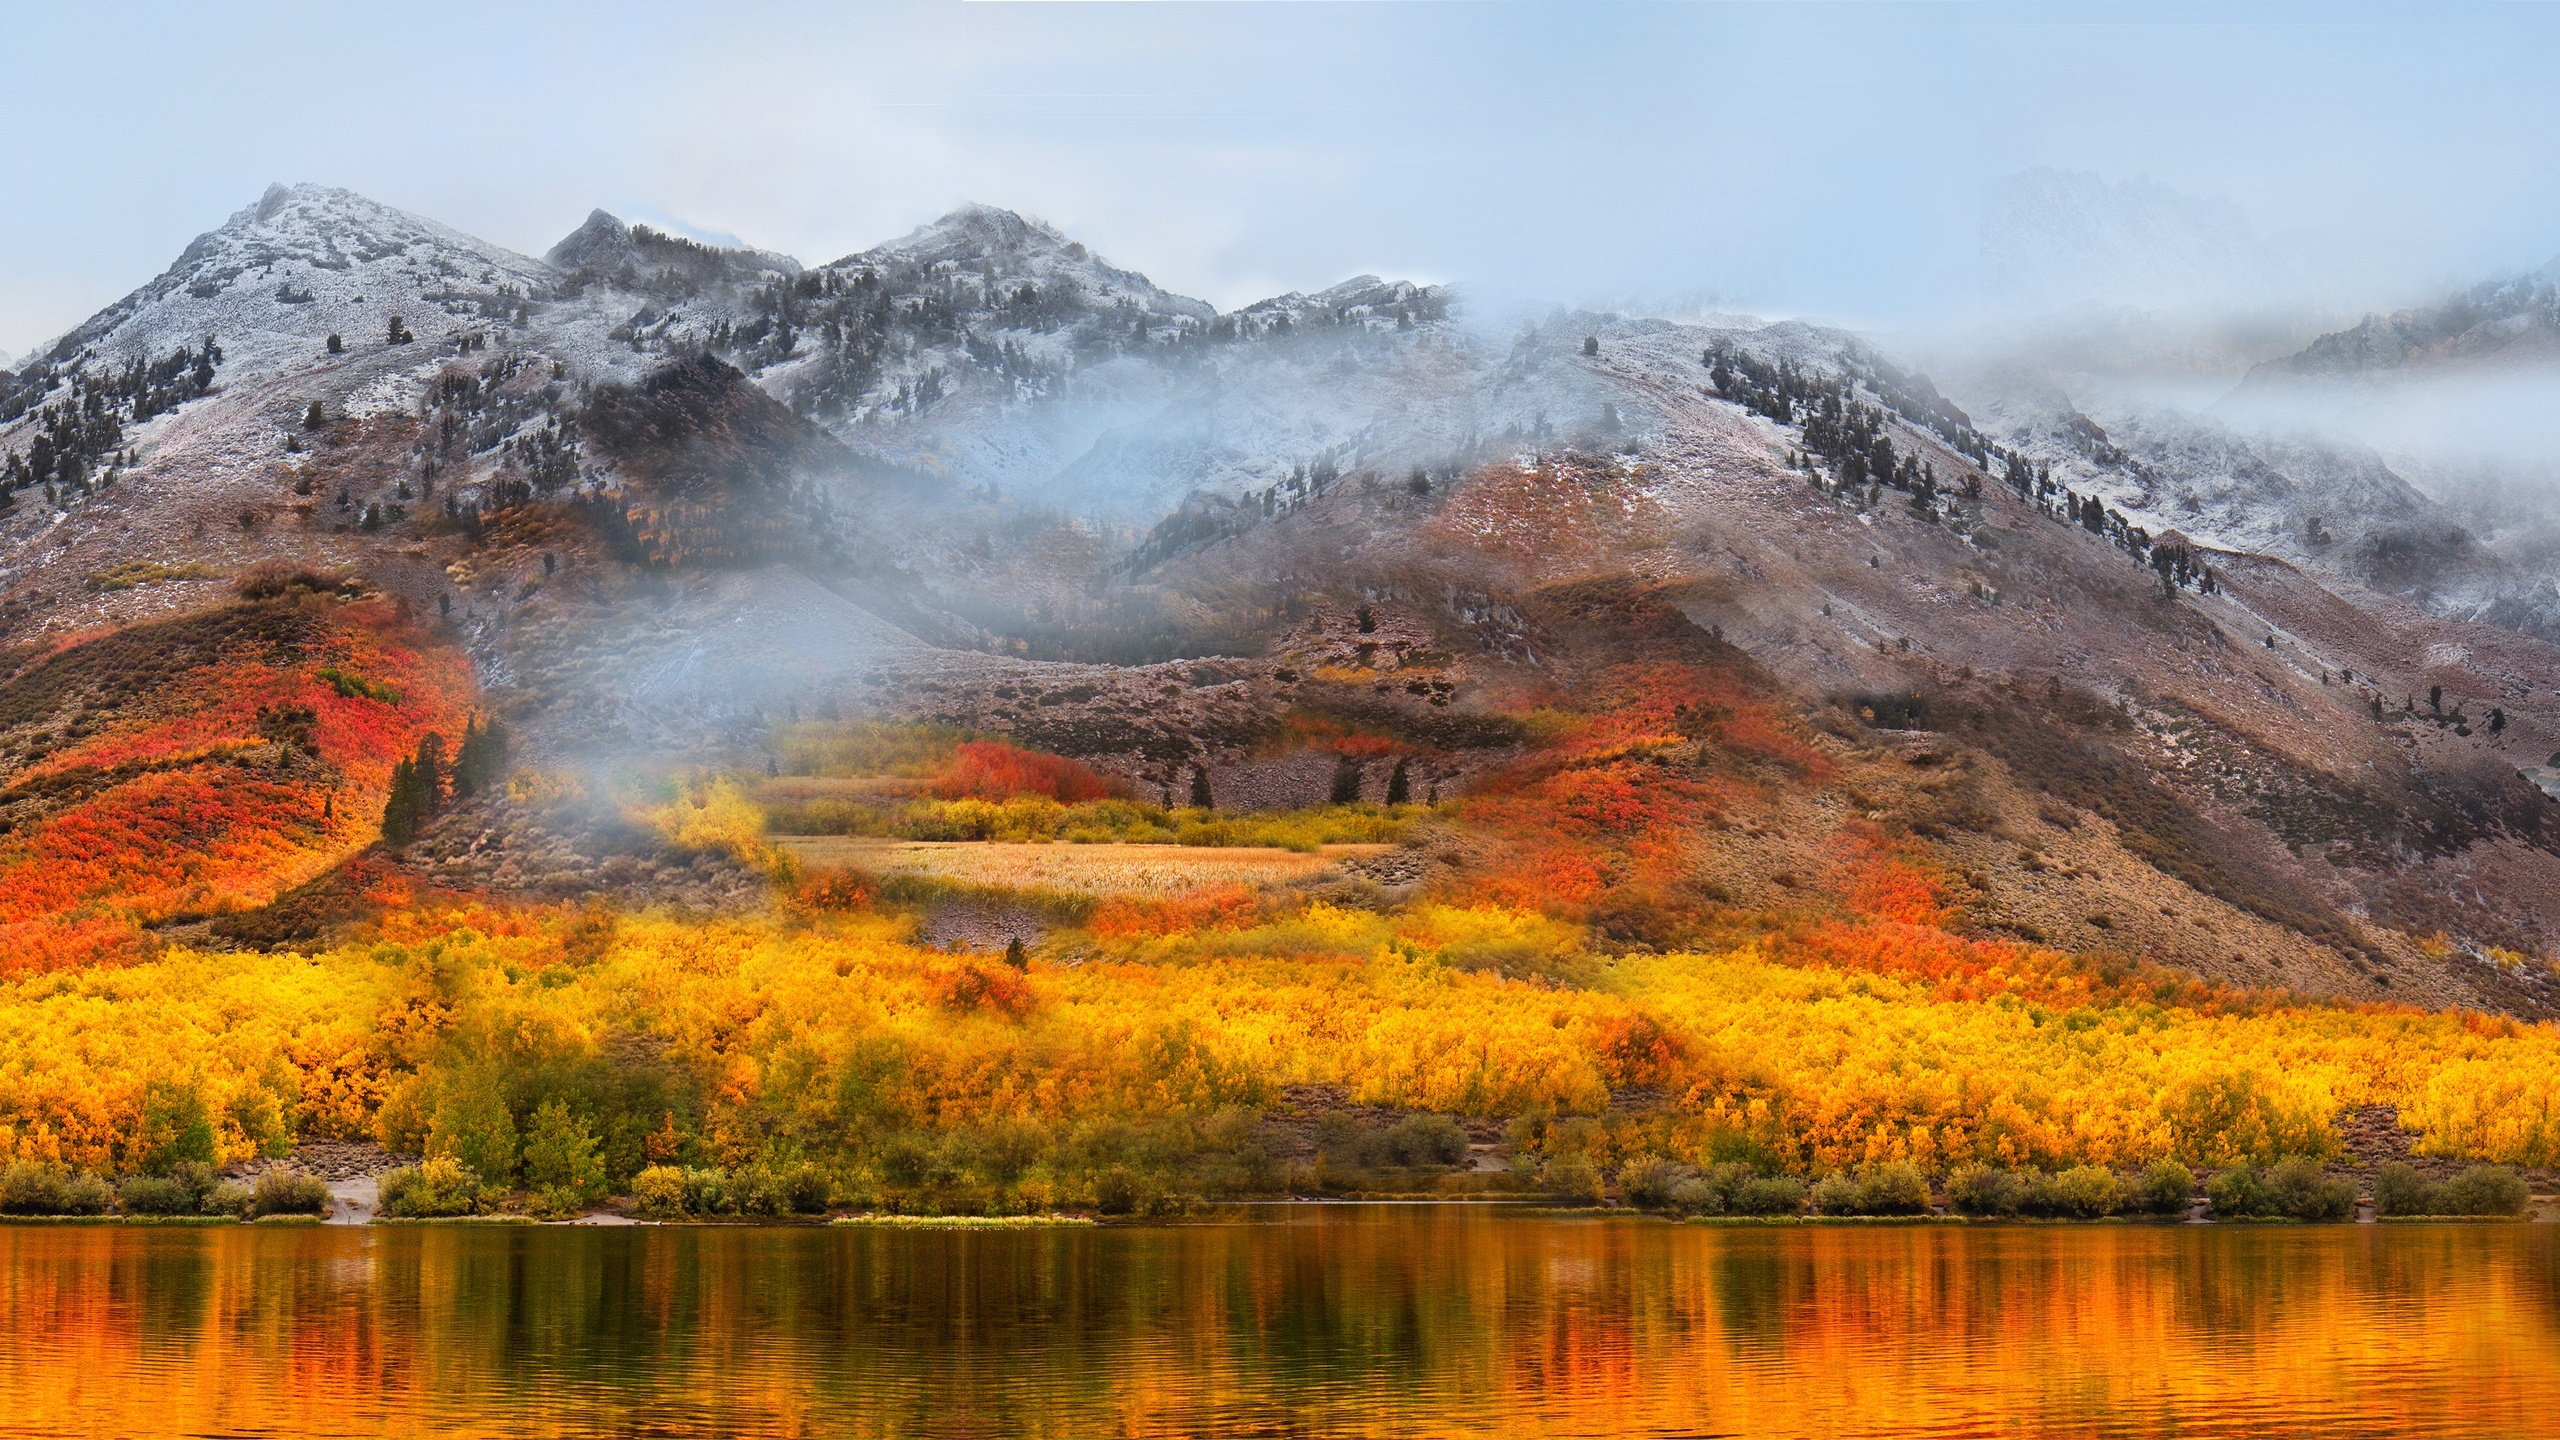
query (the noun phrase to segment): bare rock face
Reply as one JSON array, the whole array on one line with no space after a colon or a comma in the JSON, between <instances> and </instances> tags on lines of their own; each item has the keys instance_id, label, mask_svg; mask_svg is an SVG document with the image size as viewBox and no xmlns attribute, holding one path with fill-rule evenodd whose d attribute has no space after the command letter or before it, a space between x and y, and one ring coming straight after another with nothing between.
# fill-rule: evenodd
<instances>
[{"instance_id":1,"label":"bare rock face","mask_svg":"<svg viewBox=\"0 0 2560 1440\"><path fill-rule=\"evenodd\" d=\"M580 226L546 252L543 258L549 264L562 271L596 270L608 271L632 256L632 228L601 208L593 210Z\"/></svg>"}]
</instances>

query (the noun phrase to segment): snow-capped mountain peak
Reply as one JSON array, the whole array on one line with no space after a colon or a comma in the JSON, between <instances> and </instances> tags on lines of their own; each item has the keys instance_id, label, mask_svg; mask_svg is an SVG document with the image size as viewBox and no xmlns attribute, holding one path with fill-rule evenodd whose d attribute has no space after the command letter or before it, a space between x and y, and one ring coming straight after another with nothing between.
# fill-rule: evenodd
<instances>
[{"instance_id":1,"label":"snow-capped mountain peak","mask_svg":"<svg viewBox=\"0 0 2560 1440\"><path fill-rule=\"evenodd\" d=\"M546 252L545 261L560 270L574 270L627 252L631 243L631 228L617 217L597 207L580 226Z\"/></svg>"},{"instance_id":2,"label":"snow-capped mountain peak","mask_svg":"<svg viewBox=\"0 0 2560 1440\"><path fill-rule=\"evenodd\" d=\"M407 333L437 337L453 327L453 318L505 314L547 289L554 277L551 266L334 186L276 184L218 228L194 240L166 272L62 338L43 358L58 365L157 357L210 335L218 336L238 373L298 367L309 359L315 332L385 340L393 334L392 316Z\"/></svg>"},{"instance_id":3,"label":"snow-capped mountain peak","mask_svg":"<svg viewBox=\"0 0 2560 1440\"><path fill-rule=\"evenodd\" d=\"M1064 286L1084 305L1138 310L1206 322L1217 313L1208 303L1164 291L1142 274L1113 266L1047 223L1009 210L971 203L894 241L842 258L825 268L839 272L907 275L921 279L973 277L991 294L1012 294L1027 284L1039 291Z\"/></svg>"}]
</instances>

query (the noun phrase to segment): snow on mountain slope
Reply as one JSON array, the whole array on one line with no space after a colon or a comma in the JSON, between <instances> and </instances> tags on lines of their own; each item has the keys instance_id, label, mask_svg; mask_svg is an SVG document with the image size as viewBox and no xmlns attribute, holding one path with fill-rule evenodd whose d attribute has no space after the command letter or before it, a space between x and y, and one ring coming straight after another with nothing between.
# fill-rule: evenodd
<instances>
[{"instance_id":1,"label":"snow on mountain slope","mask_svg":"<svg viewBox=\"0 0 2560 1440\"><path fill-rule=\"evenodd\" d=\"M2413 371L2471 370L2484 366L2549 365L2560 361L2560 259L2535 272L2484 282L2427 308L2368 315L2350 328L2320 336L2297 353L2264 362L2253 370L2244 389L2271 388L2302 380L2383 379Z\"/></svg>"},{"instance_id":2,"label":"snow on mountain slope","mask_svg":"<svg viewBox=\"0 0 2560 1440\"><path fill-rule=\"evenodd\" d=\"M1474 353L1474 339L1451 321L1445 291L1365 275L1313 295L1284 295L1225 315L1106 262L1039 221L975 205L890 243L839 260L758 296L753 313L717 338L771 391L870 455L1111 523L1146 523L1198 489L1230 495L1274 484L1292 468L1354 455L1411 461L1420 450L1456 442L1464 426L1444 419L1468 384L1449 364L1453 352ZM1409 411L1439 417L1406 430L1384 420Z\"/></svg>"},{"instance_id":3,"label":"snow on mountain slope","mask_svg":"<svg viewBox=\"0 0 2560 1440\"><path fill-rule=\"evenodd\" d=\"M782 255L701 245L597 213L537 260L339 190L281 185L188 248L168 272L93 318L47 352L45 382L219 339L218 390L260 386L262 425L280 419L281 386L335 414L415 411L442 366L510 355L557 369L565 386L635 382L674 359L709 352L740 366L761 387L872 460L942 478L956 494L991 489L1113 526L1147 525L1198 490L1235 497L1311 468L1432 465L1504 426L1577 423L1598 404L1574 376L1553 394L1503 372L1506 351L1454 318L1447 290L1363 275L1316 293L1278 296L1227 315L1109 263L1041 221L970 205L900 238L810 270ZM0 450L24 439L0 427Z\"/></svg>"},{"instance_id":4,"label":"snow on mountain slope","mask_svg":"<svg viewBox=\"0 0 2560 1440\"><path fill-rule=\"evenodd\" d=\"M56 367L153 358L215 334L227 353L226 378L307 368L324 353L320 342L335 332L350 346L382 346L396 314L410 333L431 343L472 325L504 324L556 279L549 266L344 190L311 185L279 186L188 246L168 271L81 325L40 356Z\"/></svg>"}]
</instances>

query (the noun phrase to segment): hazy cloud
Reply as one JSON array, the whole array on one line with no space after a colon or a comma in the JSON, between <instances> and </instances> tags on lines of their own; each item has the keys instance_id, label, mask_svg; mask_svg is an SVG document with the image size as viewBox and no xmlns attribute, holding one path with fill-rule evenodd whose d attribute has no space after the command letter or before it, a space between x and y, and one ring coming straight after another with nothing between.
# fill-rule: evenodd
<instances>
[{"instance_id":1,"label":"hazy cloud","mask_svg":"<svg viewBox=\"0 0 2560 1440\"><path fill-rule=\"evenodd\" d=\"M1041 213L1120 262L1225 305L1371 270L1576 298L1703 295L1860 322L1907 321L1971 305L1984 287L1980 216L2002 178L2040 165L2226 199L2263 235L2384 304L2560 253L2560 116L2543 73L2560 25L2544 7L2379 6L1117 5L536 6L462 3L355 15L319 5L53 7L14 15L0 70L16 141L0 207L0 350L23 351L129 289L275 179L338 183L535 254L600 205L821 260L865 247L969 199Z\"/></svg>"}]
</instances>

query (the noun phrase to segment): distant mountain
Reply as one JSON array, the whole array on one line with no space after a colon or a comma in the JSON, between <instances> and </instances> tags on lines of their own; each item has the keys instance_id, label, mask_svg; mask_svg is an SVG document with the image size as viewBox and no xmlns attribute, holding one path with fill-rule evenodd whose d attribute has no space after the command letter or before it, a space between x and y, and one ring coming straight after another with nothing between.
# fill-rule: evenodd
<instances>
[{"instance_id":1,"label":"distant mountain","mask_svg":"<svg viewBox=\"0 0 2560 1440\"><path fill-rule=\"evenodd\" d=\"M2484 282L2427 308L2369 315L2352 328L2320 336L2300 352L2263 363L2251 372L2249 385L2262 388L2299 380L2381 379L2491 367L2538 367L2560 364L2560 259L2531 273Z\"/></svg>"},{"instance_id":2,"label":"distant mountain","mask_svg":"<svg viewBox=\"0 0 2560 1440\"><path fill-rule=\"evenodd\" d=\"M1993 192L1984 217L1984 247L1991 295L1999 304L2044 311L2095 308L2189 311L2266 308L2271 302L2298 299L2310 285L2296 265L2256 233L2244 213L2228 200L2196 198L2144 178L2113 182L2085 172L2033 169L2013 175Z\"/></svg>"}]
</instances>

